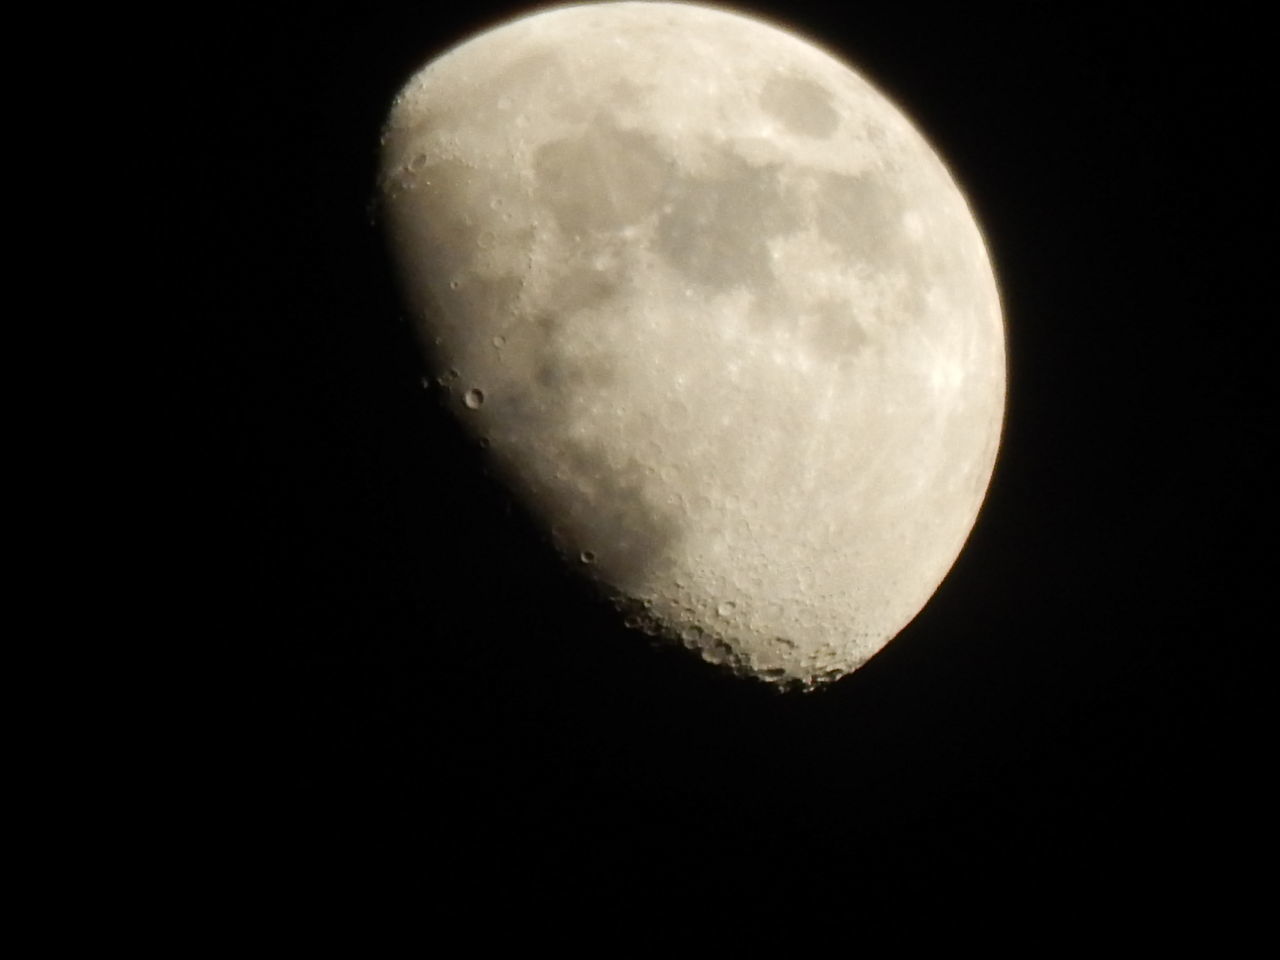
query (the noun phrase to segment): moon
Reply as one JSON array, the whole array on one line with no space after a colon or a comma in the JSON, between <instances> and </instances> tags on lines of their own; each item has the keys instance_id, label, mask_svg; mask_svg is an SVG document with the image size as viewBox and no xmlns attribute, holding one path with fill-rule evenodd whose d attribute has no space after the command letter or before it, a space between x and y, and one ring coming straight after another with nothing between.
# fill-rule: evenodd
<instances>
[{"instance_id":1,"label":"moon","mask_svg":"<svg viewBox=\"0 0 1280 960\"><path fill-rule=\"evenodd\" d=\"M1006 363L999 293L982 236L964 197L935 151L894 104L846 64L783 27L718 8L663 2L619 2L550 8L482 32L427 64L407 82L391 106L380 151L379 200L396 274L442 395L569 563L609 595L626 625L679 642L712 663L789 688L810 688L856 670L904 628L927 603L953 564L973 527L992 475L1005 411Z\"/></svg>"}]
</instances>

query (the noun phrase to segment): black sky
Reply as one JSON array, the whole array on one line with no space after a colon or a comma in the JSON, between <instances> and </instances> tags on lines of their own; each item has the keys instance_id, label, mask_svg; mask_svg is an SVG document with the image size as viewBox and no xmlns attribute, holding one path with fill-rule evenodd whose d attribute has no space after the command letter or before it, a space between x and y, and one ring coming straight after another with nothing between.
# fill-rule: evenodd
<instances>
[{"instance_id":1,"label":"black sky","mask_svg":"<svg viewBox=\"0 0 1280 960\"><path fill-rule=\"evenodd\" d=\"M228 804L255 859L296 872L411 869L519 889L571 873L607 885L659 870L674 892L727 882L766 893L834 875L839 889L940 890L977 881L1021 887L1091 878L1095 890L1157 885L1193 890L1251 851L1259 805L1261 701L1247 689L1265 633L1252 612L1267 587L1251 539L1263 536L1255 494L1269 420L1247 400L1267 318L1248 305L1263 272L1239 228L1241 185L1258 171L1254 110L1243 77L1253 25L1236 13L1155 14L1148 5L810 4L739 6L792 25L855 65L910 115L947 161L983 226L1002 289L1009 338L1010 392L1005 438L990 494L966 551L928 608L865 669L815 696L784 696L712 673L679 652L654 652L560 573L418 384L422 373L410 331L402 323L369 214L379 127L392 94L422 60L519 8L474 2L446 12L424 3L319 4L297 14L264 13L207 42L209 188L198 191L211 248L196 264L211 381L207 450L216 493L205 560L217 591L207 649L233 684L216 720L229 748Z\"/></svg>"}]
</instances>

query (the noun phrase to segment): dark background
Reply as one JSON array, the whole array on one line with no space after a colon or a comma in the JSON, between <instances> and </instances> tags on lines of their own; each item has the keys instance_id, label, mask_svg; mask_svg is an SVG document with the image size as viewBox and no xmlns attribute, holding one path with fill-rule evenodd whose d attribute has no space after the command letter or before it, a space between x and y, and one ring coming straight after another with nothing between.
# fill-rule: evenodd
<instances>
[{"instance_id":1,"label":"dark background","mask_svg":"<svg viewBox=\"0 0 1280 960\"><path fill-rule=\"evenodd\" d=\"M1006 432L989 497L964 554L925 611L864 669L815 695L778 695L633 636L571 578L492 485L426 390L412 333L402 321L370 214L379 127L393 93L424 60L520 8L476 2L446 9L424 3L310 4L304 12L264 12L194 35L197 133L211 164L193 192L209 249L192 263L209 403L200 429L210 490L192 509L208 522L198 563L214 597L193 620L210 670L227 681L215 707L221 811L250 866L290 876L441 875L456 888L543 888L569 876L605 892L655 874L673 896L729 884L763 895L834 877L837 891L954 889L995 882L1033 895L1061 882L1092 891L1210 891L1256 853L1264 705L1249 683L1265 633L1252 612L1267 593L1257 552L1263 421L1246 368L1270 319L1249 302L1268 274L1239 225L1258 206L1249 189L1259 167L1249 45L1259 25L1225 8L1182 15L1135 6L918 4L745 4L738 8L781 19L851 62L906 110L946 159L983 225L1004 296L1011 373Z\"/></svg>"}]
</instances>

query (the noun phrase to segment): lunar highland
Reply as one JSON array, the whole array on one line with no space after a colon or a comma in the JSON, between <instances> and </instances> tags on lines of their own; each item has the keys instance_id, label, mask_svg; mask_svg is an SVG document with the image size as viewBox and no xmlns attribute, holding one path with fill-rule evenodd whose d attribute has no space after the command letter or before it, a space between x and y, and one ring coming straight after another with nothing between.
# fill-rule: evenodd
<instances>
[{"instance_id":1,"label":"lunar highland","mask_svg":"<svg viewBox=\"0 0 1280 960\"><path fill-rule=\"evenodd\" d=\"M810 686L855 671L918 614L951 568L977 517L996 459L1005 402L1004 330L997 288L983 239L962 193L933 149L894 104L843 62L781 27L721 9L683 4L624 2L546 9L479 34L430 63L408 81L391 108L381 150L380 204L397 273L433 370L457 415L487 450L499 473L574 566L614 597L628 623L677 640L714 663L783 685Z\"/></svg>"}]
</instances>

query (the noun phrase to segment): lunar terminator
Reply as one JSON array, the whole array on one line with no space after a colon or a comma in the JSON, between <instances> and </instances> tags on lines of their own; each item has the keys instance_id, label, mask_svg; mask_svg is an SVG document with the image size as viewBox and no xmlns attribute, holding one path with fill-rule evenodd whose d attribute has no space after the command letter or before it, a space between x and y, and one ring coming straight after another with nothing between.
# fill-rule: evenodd
<instances>
[{"instance_id":1,"label":"lunar terminator","mask_svg":"<svg viewBox=\"0 0 1280 960\"><path fill-rule=\"evenodd\" d=\"M414 74L396 99L384 130L380 188L387 233L403 292L454 411L487 449L501 475L575 566L613 595L628 618L742 674L804 687L857 669L917 615L949 570L974 524L994 466L1005 401L1004 331L997 288L982 237L962 194L935 152L896 107L847 65L783 28L721 9L683 4L626 2L553 8L498 26L456 47Z\"/></svg>"}]
</instances>

